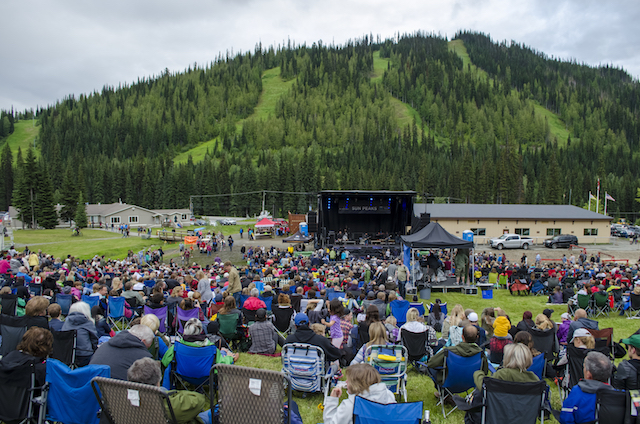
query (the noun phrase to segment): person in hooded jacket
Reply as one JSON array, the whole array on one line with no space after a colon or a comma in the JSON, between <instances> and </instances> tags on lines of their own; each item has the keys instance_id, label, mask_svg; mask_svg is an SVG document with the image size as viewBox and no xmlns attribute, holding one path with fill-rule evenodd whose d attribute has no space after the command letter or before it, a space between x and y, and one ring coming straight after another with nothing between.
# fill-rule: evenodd
<instances>
[{"instance_id":1,"label":"person in hooded jacket","mask_svg":"<svg viewBox=\"0 0 640 424\"><path fill-rule=\"evenodd\" d=\"M46 369L46 358L52 352L53 342L53 337L51 332L39 327L33 327L26 331L16 349L3 357L0 361L0 374L10 378L12 372L17 372L20 366L33 363L35 367L36 386L41 386L45 383Z\"/></svg>"},{"instance_id":2,"label":"person in hooded jacket","mask_svg":"<svg viewBox=\"0 0 640 424\"><path fill-rule=\"evenodd\" d=\"M570 324L569 329L567 335L567 340L572 340L574 331L579 328L584 328L594 330L599 330L599 325L598 321L587 318L587 312L583 309L580 308L575 311L574 316L574 321Z\"/></svg>"},{"instance_id":3,"label":"person in hooded jacket","mask_svg":"<svg viewBox=\"0 0 640 424\"><path fill-rule=\"evenodd\" d=\"M80 367L88 365L97 347L98 337L95 323L91 315L91 311L89 305L84 302L76 302L69 308L69 313L62 326L62 331L73 330L77 330L76 349L76 365Z\"/></svg>"},{"instance_id":4,"label":"person in hooded jacket","mask_svg":"<svg viewBox=\"0 0 640 424\"><path fill-rule=\"evenodd\" d=\"M151 358L152 356L148 350L153 342L155 337L152 330L148 327L144 325L135 325L129 330L121 331L108 341L102 344L97 350L91 359L90 365L108 365L111 369L111 378L127 381L127 371L136 360L143 358Z\"/></svg>"},{"instance_id":5,"label":"person in hooded jacket","mask_svg":"<svg viewBox=\"0 0 640 424\"><path fill-rule=\"evenodd\" d=\"M613 387L606 383L611 374L612 364L609 358L605 355L599 352L594 351L588 353L584 361L584 380L581 380L571 391L563 403L559 421L562 424L576 424L594 422L595 418L596 404L596 392L599 390L614 390Z\"/></svg>"},{"instance_id":6,"label":"person in hooded jacket","mask_svg":"<svg viewBox=\"0 0 640 424\"><path fill-rule=\"evenodd\" d=\"M613 387L619 390L635 390L640 389L640 379L638 378L640 374L640 334L635 334L626 339L622 339L621 343L627 345L629 359L620 362L614 375L612 382Z\"/></svg>"},{"instance_id":7,"label":"person in hooded jacket","mask_svg":"<svg viewBox=\"0 0 640 424\"><path fill-rule=\"evenodd\" d=\"M285 344L294 343L304 343L320 347L324 352L326 361L330 362L338 360L342 356L342 352L332 344L328 338L320 336L313 332L309 327L309 317L304 313L298 313L295 317L294 321L296 326L296 331L287 337Z\"/></svg>"},{"instance_id":8,"label":"person in hooded jacket","mask_svg":"<svg viewBox=\"0 0 640 424\"><path fill-rule=\"evenodd\" d=\"M371 401L382 404L387 404L396 403L394 394L388 389L386 384L381 382L381 378L377 371L370 365L366 364L354 364L346 369L348 398L339 404L339 399L342 394L342 389L339 387L334 387L329 396L325 399L323 415L323 420L325 424L353 424L353 412L355 397L359 396Z\"/></svg>"}]
</instances>

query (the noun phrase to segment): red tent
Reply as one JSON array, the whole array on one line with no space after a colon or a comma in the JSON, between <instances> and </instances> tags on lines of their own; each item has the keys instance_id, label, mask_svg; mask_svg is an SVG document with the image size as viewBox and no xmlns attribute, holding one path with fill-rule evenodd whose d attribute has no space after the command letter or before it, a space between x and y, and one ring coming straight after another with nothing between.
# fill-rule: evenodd
<instances>
[{"instance_id":1,"label":"red tent","mask_svg":"<svg viewBox=\"0 0 640 424\"><path fill-rule=\"evenodd\" d=\"M255 224L255 227L258 228L267 228L274 227L275 225L275 223L271 220L267 218L263 218Z\"/></svg>"}]
</instances>

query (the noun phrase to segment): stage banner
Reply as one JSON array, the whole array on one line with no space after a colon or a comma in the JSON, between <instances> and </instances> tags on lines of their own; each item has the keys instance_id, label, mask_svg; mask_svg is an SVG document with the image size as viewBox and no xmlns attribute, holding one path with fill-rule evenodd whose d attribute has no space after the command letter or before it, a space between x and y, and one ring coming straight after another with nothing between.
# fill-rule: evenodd
<instances>
[{"instance_id":1,"label":"stage banner","mask_svg":"<svg viewBox=\"0 0 640 424\"><path fill-rule=\"evenodd\" d=\"M185 236L184 241L185 244L187 245L192 244L196 244L198 240L198 237L196 236Z\"/></svg>"},{"instance_id":2,"label":"stage banner","mask_svg":"<svg viewBox=\"0 0 640 424\"><path fill-rule=\"evenodd\" d=\"M408 246L403 244L403 262L407 268L411 270L411 248Z\"/></svg>"}]
</instances>

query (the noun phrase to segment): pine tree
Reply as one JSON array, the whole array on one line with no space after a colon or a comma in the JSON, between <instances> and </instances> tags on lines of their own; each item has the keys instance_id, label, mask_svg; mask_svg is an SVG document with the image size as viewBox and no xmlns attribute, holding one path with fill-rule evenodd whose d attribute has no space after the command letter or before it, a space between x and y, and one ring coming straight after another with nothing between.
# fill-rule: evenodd
<instances>
[{"instance_id":1,"label":"pine tree","mask_svg":"<svg viewBox=\"0 0 640 424\"><path fill-rule=\"evenodd\" d=\"M88 224L88 220L86 210L86 206L82 192L80 191L77 205L75 217L74 219L76 227L82 228L86 228Z\"/></svg>"},{"instance_id":2,"label":"pine tree","mask_svg":"<svg viewBox=\"0 0 640 424\"><path fill-rule=\"evenodd\" d=\"M70 162L67 166L62 184L61 193L61 199L62 207L60 211L60 217L63 222L69 222L71 227L71 221L75 218L77 204L78 192L75 179L75 173Z\"/></svg>"},{"instance_id":3,"label":"pine tree","mask_svg":"<svg viewBox=\"0 0 640 424\"><path fill-rule=\"evenodd\" d=\"M7 210L11 202L14 181L13 162L13 155L8 143L6 143L0 158L0 180L1 185L0 194L0 209Z\"/></svg>"},{"instance_id":4,"label":"pine tree","mask_svg":"<svg viewBox=\"0 0 640 424\"><path fill-rule=\"evenodd\" d=\"M58 223L58 217L55 206L54 199L53 186L45 159L41 161L39 180L38 193L36 206L37 210L37 219L38 225L47 229L54 229Z\"/></svg>"},{"instance_id":5,"label":"pine tree","mask_svg":"<svg viewBox=\"0 0 640 424\"><path fill-rule=\"evenodd\" d=\"M12 196L12 204L16 209L18 213L18 218L22 223L23 230L28 223L27 221L29 206L29 200L30 198L24 174L24 162L23 162L21 149L19 147L16 162L16 166L14 174L15 175L14 186Z\"/></svg>"}]
</instances>

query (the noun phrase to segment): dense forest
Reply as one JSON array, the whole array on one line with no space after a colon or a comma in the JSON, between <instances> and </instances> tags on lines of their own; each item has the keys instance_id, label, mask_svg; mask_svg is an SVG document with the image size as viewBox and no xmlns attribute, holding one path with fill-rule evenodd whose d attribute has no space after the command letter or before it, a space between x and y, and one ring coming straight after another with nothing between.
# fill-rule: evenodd
<instances>
[{"instance_id":1,"label":"dense forest","mask_svg":"<svg viewBox=\"0 0 640 424\"><path fill-rule=\"evenodd\" d=\"M196 64L180 73L164 72L129 85L103 88L101 92L65 98L53 106L36 111L40 126L38 142L42 159L30 158L34 154L21 151L16 164L8 151L0 156L0 173L6 178L0 190L1 209L11 202L21 210L35 211L22 192L29 190L43 195L47 187L27 187L25 181L36 171L41 183L55 188L50 200L71 206L80 196L90 203L123 201L149 208L188 207L190 195L238 193L267 190L288 192L267 195L267 208L281 214L306 211L314 201L310 193L323 189L369 189L416 190L422 197L450 197L462 202L497 203L537 203L585 205L599 178L603 188L617 199L609 207L612 214L637 210L636 187L640 187L639 116L640 85L622 70L611 66L597 67L552 58L514 41L497 43L482 33L460 32L454 38L463 42L475 71L451 48L446 38L421 32L374 41L371 35L339 45L256 47L254 51L216 59L203 67ZM255 214L261 210L261 196L241 195L195 200L197 214ZM252 116L262 94L264 70L280 68L280 78L293 83L278 97L273 113L266 117ZM202 161L173 162L176 155L210 139L217 139ZM556 138L547 117L538 112L542 107L560 116L567 139ZM12 132L14 111L1 113L0 138ZM413 120L403 120L397 109L397 99L416 110ZM387 63L381 78L374 78L374 56ZM74 217L74 207L63 208L65 217Z\"/></svg>"}]
</instances>

